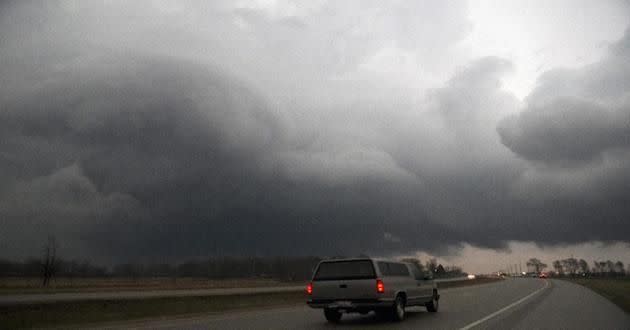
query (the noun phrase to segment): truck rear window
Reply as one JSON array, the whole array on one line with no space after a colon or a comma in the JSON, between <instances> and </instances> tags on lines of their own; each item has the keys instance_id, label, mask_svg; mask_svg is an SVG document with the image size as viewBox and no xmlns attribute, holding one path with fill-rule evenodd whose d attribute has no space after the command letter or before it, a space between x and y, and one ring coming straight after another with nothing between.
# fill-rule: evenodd
<instances>
[{"instance_id":1,"label":"truck rear window","mask_svg":"<svg viewBox=\"0 0 630 330\"><path fill-rule=\"evenodd\" d=\"M383 276L406 276L404 277L410 276L409 271L406 265L405 264L388 262L378 262L378 266L380 271Z\"/></svg>"},{"instance_id":2,"label":"truck rear window","mask_svg":"<svg viewBox=\"0 0 630 330\"><path fill-rule=\"evenodd\" d=\"M357 260L355 261L345 261L325 262L320 264L316 273L313 279L314 281L335 280L366 279L371 279L376 277L373 265L370 260Z\"/></svg>"}]
</instances>

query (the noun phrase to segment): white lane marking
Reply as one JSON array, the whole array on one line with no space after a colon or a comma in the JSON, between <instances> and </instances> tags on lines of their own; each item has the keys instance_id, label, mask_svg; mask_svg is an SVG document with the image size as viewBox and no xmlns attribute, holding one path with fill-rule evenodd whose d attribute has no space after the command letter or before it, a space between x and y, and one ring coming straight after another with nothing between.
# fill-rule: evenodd
<instances>
[{"instance_id":1,"label":"white lane marking","mask_svg":"<svg viewBox=\"0 0 630 330\"><path fill-rule=\"evenodd\" d=\"M459 329L461 330L467 330L472 328L498 315L520 304L542 291L549 287L549 281L545 279L545 286L542 287L513 303L505 307L490 314L483 318L469 324Z\"/></svg>"}]
</instances>

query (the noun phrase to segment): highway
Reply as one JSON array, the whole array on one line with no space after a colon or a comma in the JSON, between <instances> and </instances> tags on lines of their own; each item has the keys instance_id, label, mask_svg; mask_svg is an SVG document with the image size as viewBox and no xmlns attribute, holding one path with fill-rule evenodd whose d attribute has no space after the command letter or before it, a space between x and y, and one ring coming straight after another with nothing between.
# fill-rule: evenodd
<instances>
[{"instance_id":1,"label":"highway","mask_svg":"<svg viewBox=\"0 0 630 330\"><path fill-rule=\"evenodd\" d=\"M314 310L304 306L270 309L186 318L127 322L103 326L95 329L317 329L346 328L361 329L365 328L376 329L557 329L630 329L630 318L624 311L596 293L584 287L560 280L526 279L512 279L494 283L474 286L441 290L440 312L436 313L428 313L424 308L416 307L408 309L407 319L401 323L393 323L378 319L372 314L363 316L356 314L344 315L341 324L327 324L320 310Z\"/></svg>"}]
</instances>

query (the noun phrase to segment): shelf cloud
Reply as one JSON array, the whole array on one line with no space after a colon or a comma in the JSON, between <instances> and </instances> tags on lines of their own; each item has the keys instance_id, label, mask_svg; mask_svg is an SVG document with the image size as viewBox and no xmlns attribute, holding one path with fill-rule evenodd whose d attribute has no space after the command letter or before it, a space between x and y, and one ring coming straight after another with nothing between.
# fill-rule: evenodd
<instances>
[{"instance_id":1,"label":"shelf cloud","mask_svg":"<svg viewBox=\"0 0 630 330\"><path fill-rule=\"evenodd\" d=\"M513 240L546 245L628 241L630 207L626 203L630 170L630 29L597 62L580 67L548 70L539 77L537 86L522 102L502 84L517 64L500 56L474 56L453 69L442 54L461 60L457 52L471 27L466 6L440 2L383 7L379 3L313 2L308 7L281 1L272 6L258 2L154 2L149 6L115 2L65 2L7 3L0 4L0 85L0 248L8 255L25 256L38 253L44 236L55 234L64 248L109 261L130 258L175 258L214 255L307 255L399 254L422 250L437 253L459 245L503 250ZM445 27L438 34L432 27Z\"/></svg>"}]
</instances>

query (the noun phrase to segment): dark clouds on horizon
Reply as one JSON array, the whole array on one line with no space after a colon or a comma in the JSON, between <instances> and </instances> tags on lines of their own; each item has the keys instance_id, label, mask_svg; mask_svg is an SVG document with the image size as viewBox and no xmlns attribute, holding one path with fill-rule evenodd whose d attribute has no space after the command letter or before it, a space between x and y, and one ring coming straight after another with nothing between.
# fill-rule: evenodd
<instances>
[{"instance_id":1,"label":"dark clouds on horizon","mask_svg":"<svg viewBox=\"0 0 630 330\"><path fill-rule=\"evenodd\" d=\"M630 242L630 203L626 203L630 185L630 31L611 47L602 61L577 69L556 69L544 73L523 107L515 96L501 88L501 79L514 68L511 62L494 56L470 61L440 87L408 96L423 100L417 104L398 94L383 96L358 76L325 84L324 77L308 78L310 70L348 78L346 63L363 59L362 47L348 49L348 59L326 59L309 69L301 61L316 61L317 54L298 54L310 50L324 37L308 35L311 22L297 14L289 21L250 9L205 8L217 23L204 41L190 39L190 49L184 42L199 32L186 30L187 21L151 25L133 8L122 18L105 11L96 23L87 22L97 10L50 4L46 7L11 3L0 6L0 28L7 33L0 46L0 240L1 256L22 256L39 253L43 236L55 233L68 253L110 259L202 256L211 254L274 255L389 253L406 253L417 250L436 251L465 242L481 247L502 248L509 239L547 244L576 243L595 240ZM250 79L235 63L221 65L222 54L207 63L197 58L203 47L219 49L232 42L252 52L260 51L258 77ZM258 24L271 38L305 33L295 46L278 39L266 41L296 52L264 53L260 34L227 34L227 17L236 17L237 26ZM464 22L440 37L399 41L405 50L417 42L438 44L460 39L468 24ZM276 78L264 64L274 56L292 59ZM445 6L434 19L464 16L461 9ZM133 43L135 31L164 33ZM113 34L130 29L126 34L108 36L103 26L112 24ZM294 100L289 89L280 97L283 86L293 84L297 92ZM308 93L331 96L319 101ZM430 54L426 60L439 64L439 58ZM381 30L387 38L400 32ZM64 19L71 11L81 18Z\"/></svg>"}]
</instances>

